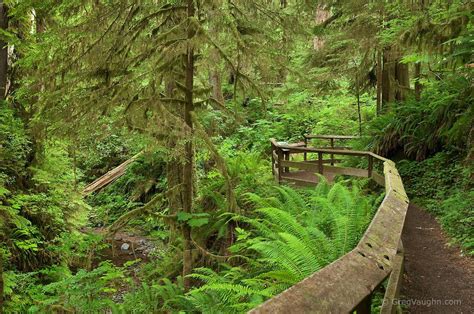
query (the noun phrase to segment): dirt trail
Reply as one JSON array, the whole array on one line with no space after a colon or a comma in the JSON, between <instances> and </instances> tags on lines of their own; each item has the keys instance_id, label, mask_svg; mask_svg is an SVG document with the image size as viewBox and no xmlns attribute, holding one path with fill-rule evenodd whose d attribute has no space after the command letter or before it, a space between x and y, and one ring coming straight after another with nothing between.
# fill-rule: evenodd
<instances>
[{"instance_id":1,"label":"dirt trail","mask_svg":"<svg viewBox=\"0 0 474 314\"><path fill-rule=\"evenodd\" d=\"M405 272L401 295L401 303L409 305L408 312L413 313L474 313L474 260L461 255L459 248L446 246L447 238L442 232L438 223L429 213L413 204L410 204L402 237L405 250Z\"/></svg>"}]
</instances>

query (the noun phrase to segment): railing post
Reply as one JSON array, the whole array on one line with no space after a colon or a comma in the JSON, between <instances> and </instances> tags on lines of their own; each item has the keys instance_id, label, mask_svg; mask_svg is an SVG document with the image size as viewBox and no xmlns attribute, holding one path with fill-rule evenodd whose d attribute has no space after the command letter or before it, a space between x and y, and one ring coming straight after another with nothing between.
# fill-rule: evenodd
<instances>
[{"instance_id":1,"label":"railing post","mask_svg":"<svg viewBox=\"0 0 474 314\"><path fill-rule=\"evenodd\" d=\"M283 170L283 167L281 166L281 162L283 159L283 153L281 148L277 148L277 152L278 172L278 183L281 183L281 178Z\"/></svg>"},{"instance_id":2,"label":"railing post","mask_svg":"<svg viewBox=\"0 0 474 314\"><path fill-rule=\"evenodd\" d=\"M371 312L371 306L372 294L370 294L365 298L358 304L354 310L357 314L370 314Z\"/></svg>"},{"instance_id":3,"label":"railing post","mask_svg":"<svg viewBox=\"0 0 474 314\"><path fill-rule=\"evenodd\" d=\"M304 135L304 147L307 147L308 143L308 137L307 139L306 135ZM304 161L308 160L307 159L307 154L308 153L304 152Z\"/></svg>"},{"instance_id":4,"label":"railing post","mask_svg":"<svg viewBox=\"0 0 474 314\"><path fill-rule=\"evenodd\" d=\"M372 155L368 155L368 178L371 178L372 177L373 167L373 157Z\"/></svg>"},{"instance_id":5,"label":"railing post","mask_svg":"<svg viewBox=\"0 0 474 314\"><path fill-rule=\"evenodd\" d=\"M319 174L323 174L323 156L322 152L318 152L318 162Z\"/></svg>"},{"instance_id":6,"label":"railing post","mask_svg":"<svg viewBox=\"0 0 474 314\"><path fill-rule=\"evenodd\" d=\"M289 162L290 156L290 151L287 149L286 148L283 152L283 154L284 160L288 160ZM285 167L284 170L285 172L289 172L289 167Z\"/></svg>"},{"instance_id":7,"label":"railing post","mask_svg":"<svg viewBox=\"0 0 474 314\"><path fill-rule=\"evenodd\" d=\"M272 174L274 177L275 173L275 169L274 171L275 165L275 161L274 154L276 149L273 143L271 143L271 156L272 164L271 162L272 170Z\"/></svg>"},{"instance_id":8,"label":"railing post","mask_svg":"<svg viewBox=\"0 0 474 314\"><path fill-rule=\"evenodd\" d=\"M334 155L332 153L330 157L331 159L331 166L334 166L334 161L333 163L334 159ZM330 140L331 148L334 149L334 138L331 138Z\"/></svg>"}]
</instances>

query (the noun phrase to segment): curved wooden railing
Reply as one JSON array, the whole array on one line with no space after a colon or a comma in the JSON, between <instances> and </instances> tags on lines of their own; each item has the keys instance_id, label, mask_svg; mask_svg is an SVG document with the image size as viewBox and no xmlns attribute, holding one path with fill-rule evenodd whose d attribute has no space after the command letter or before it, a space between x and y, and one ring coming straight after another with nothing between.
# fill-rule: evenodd
<instances>
[{"instance_id":1,"label":"curved wooden railing","mask_svg":"<svg viewBox=\"0 0 474 314\"><path fill-rule=\"evenodd\" d=\"M357 246L351 251L312 275L254 309L249 313L348 313L352 312L363 313L370 313L372 295L384 280L388 278L381 313L393 313L399 310L395 301L399 293L403 269L403 247L400 239L409 202L394 162L369 151L357 151L345 149L307 147L307 143L288 144L272 140L272 170L278 182L286 181L306 185L312 183L287 175L292 173L291 169L295 168L301 171L318 173L324 175L329 173L372 178L377 183L385 187L386 194L373 219ZM367 169L362 169L336 166L340 161L333 156L350 156L367 159ZM383 175L379 174L374 166L376 162L382 163ZM343 138L335 136L319 136L319 138L326 138L332 142ZM305 156L299 160L291 160L291 155L301 155ZM318 156L316 160L310 160L312 155ZM324 159L325 155L332 156L328 159ZM316 135L305 138L318 138Z\"/></svg>"}]
</instances>

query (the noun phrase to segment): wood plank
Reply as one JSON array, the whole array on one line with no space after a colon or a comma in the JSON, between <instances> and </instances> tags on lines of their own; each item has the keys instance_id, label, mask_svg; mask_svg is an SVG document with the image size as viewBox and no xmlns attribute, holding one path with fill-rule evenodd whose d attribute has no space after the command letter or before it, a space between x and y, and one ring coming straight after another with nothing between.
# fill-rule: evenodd
<instances>
[{"instance_id":1,"label":"wood plank","mask_svg":"<svg viewBox=\"0 0 474 314\"><path fill-rule=\"evenodd\" d=\"M383 162L386 162L394 166L395 164L394 162L389 159L386 158L376 154L372 152L369 152L367 153L376 159Z\"/></svg>"},{"instance_id":2,"label":"wood plank","mask_svg":"<svg viewBox=\"0 0 474 314\"><path fill-rule=\"evenodd\" d=\"M318 172L318 165L313 163L307 162L300 162L296 161L282 160L281 163L282 167L286 167L295 168L312 172Z\"/></svg>"},{"instance_id":3,"label":"wood plank","mask_svg":"<svg viewBox=\"0 0 474 314\"><path fill-rule=\"evenodd\" d=\"M249 312L253 314L262 313L276 314L297 313L348 313L365 298L388 276L389 270L379 268L377 262L368 256L363 256L355 249L309 277L298 283Z\"/></svg>"},{"instance_id":4,"label":"wood plank","mask_svg":"<svg viewBox=\"0 0 474 314\"><path fill-rule=\"evenodd\" d=\"M323 163L327 164L332 163L340 163L344 161L341 159L322 159ZM316 160L306 160L300 161L294 160L292 161L299 162L303 162L316 164L320 161Z\"/></svg>"},{"instance_id":5,"label":"wood plank","mask_svg":"<svg viewBox=\"0 0 474 314\"><path fill-rule=\"evenodd\" d=\"M273 149L272 153L273 159L276 161L278 161L278 155L277 154Z\"/></svg>"},{"instance_id":6,"label":"wood plank","mask_svg":"<svg viewBox=\"0 0 474 314\"><path fill-rule=\"evenodd\" d=\"M367 177L369 172L365 169L354 168L348 167L340 167L325 165L324 168L324 172L328 171L337 174L347 175L351 176L360 177Z\"/></svg>"},{"instance_id":7,"label":"wood plank","mask_svg":"<svg viewBox=\"0 0 474 314\"><path fill-rule=\"evenodd\" d=\"M389 278L384 298L380 312L382 314L392 314L397 313L400 309L400 305L396 302L399 298L402 283L403 279L404 265L404 251L402 242L400 240L399 251L394 257L392 265L392 271Z\"/></svg>"},{"instance_id":8,"label":"wood plank","mask_svg":"<svg viewBox=\"0 0 474 314\"><path fill-rule=\"evenodd\" d=\"M339 135L322 135L308 134L303 136L308 139L336 139L343 140L356 139L360 138L359 136L355 136Z\"/></svg>"},{"instance_id":9,"label":"wood plank","mask_svg":"<svg viewBox=\"0 0 474 314\"><path fill-rule=\"evenodd\" d=\"M370 154L370 152L365 151L345 150L341 150L325 148L302 147L293 147L285 145L279 145L278 147L282 149L288 150L289 152L293 154L302 153L306 152L307 153L315 153L332 154L336 155L355 156L366 156Z\"/></svg>"},{"instance_id":10,"label":"wood plank","mask_svg":"<svg viewBox=\"0 0 474 314\"><path fill-rule=\"evenodd\" d=\"M306 145L306 143L304 142L298 142L296 143L292 143L288 144L288 146L293 147L305 147Z\"/></svg>"},{"instance_id":11,"label":"wood plank","mask_svg":"<svg viewBox=\"0 0 474 314\"><path fill-rule=\"evenodd\" d=\"M319 174L323 174L324 170L323 165L322 159L323 161L323 155L320 151L318 154L318 172Z\"/></svg>"},{"instance_id":12,"label":"wood plank","mask_svg":"<svg viewBox=\"0 0 474 314\"><path fill-rule=\"evenodd\" d=\"M270 141L273 146L277 147L278 145L277 141L275 140L277 139L271 138Z\"/></svg>"},{"instance_id":13,"label":"wood plank","mask_svg":"<svg viewBox=\"0 0 474 314\"><path fill-rule=\"evenodd\" d=\"M374 171L372 174L372 179L378 184L382 186L385 186L385 180L384 176L383 176L378 173Z\"/></svg>"}]
</instances>

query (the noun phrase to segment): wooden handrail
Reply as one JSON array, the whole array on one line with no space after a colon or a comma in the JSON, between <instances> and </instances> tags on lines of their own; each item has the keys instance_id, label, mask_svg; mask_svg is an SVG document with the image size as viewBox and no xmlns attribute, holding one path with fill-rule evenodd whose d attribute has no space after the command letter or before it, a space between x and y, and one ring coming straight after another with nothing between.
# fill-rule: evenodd
<instances>
[{"instance_id":1,"label":"wooden handrail","mask_svg":"<svg viewBox=\"0 0 474 314\"><path fill-rule=\"evenodd\" d=\"M359 136L355 136L339 135L321 135L311 134L302 135L305 137L303 138L312 139L332 139L345 140L361 138Z\"/></svg>"},{"instance_id":2,"label":"wooden handrail","mask_svg":"<svg viewBox=\"0 0 474 314\"><path fill-rule=\"evenodd\" d=\"M277 148L289 150L290 153L318 153L339 155L356 156L371 156L376 159L383 162L388 162L394 164L391 160L388 159L369 151L359 151L343 149L321 148L308 147L279 144L273 139L271 139L272 144Z\"/></svg>"},{"instance_id":3,"label":"wooden handrail","mask_svg":"<svg viewBox=\"0 0 474 314\"><path fill-rule=\"evenodd\" d=\"M354 249L327 266L320 270L254 309L250 313L345 313L354 312L360 313L370 312L370 302L372 294L382 281L389 277L389 282L382 309L383 313L393 312L395 308L393 300L398 297L400 287L403 258L403 251L401 241L401 235L409 202L400 177L394 163L390 160L368 151L346 151L305 147L292 147L288 145L280 145L274 140L273 149L279 151L285 149L297 153L318 153L318 161L323 153L367 157L369 166L366 172L379 184L385 186L385 197L366 231L358 244ZM279 159L274 161L281 167L286 166L317 169L322 173L321 162L313 166L311 162L290 162ZM372 170L374 160L382 161L384 171L383 182L381 177ZM340 173L348 174L350 168L338 167L331 167L335 169L341 169Z\"/></svg>"}]
</instances>

